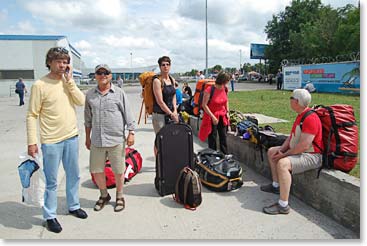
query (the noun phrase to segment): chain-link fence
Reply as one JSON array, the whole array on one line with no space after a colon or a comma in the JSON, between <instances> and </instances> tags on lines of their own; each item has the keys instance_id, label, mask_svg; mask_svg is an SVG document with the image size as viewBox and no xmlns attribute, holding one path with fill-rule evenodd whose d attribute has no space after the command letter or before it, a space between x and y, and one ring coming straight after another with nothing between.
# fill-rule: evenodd
<instances>
[{"instance_id":1,"label":"chain-link fence","mask_svg":"<svg viewBox=\"0 0 367 246\"><path fill-rule=\"evenodd\" d=\"M360 52L355 52L348 54L344 54L333 57L321 57L307 58L289 59L285 59L281 61L281 65L284 66L303 65L312 64L329 63L333 63L351 61L359 61L360 59Z\"/></svg>"}]
</instances>

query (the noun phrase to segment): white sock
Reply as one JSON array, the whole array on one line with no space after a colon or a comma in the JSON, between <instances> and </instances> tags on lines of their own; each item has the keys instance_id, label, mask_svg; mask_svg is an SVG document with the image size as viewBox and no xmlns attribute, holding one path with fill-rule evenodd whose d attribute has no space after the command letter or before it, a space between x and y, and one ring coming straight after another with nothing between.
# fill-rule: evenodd
<instances>
[{"instance_id":1,"label":"white sock","mask_svg":"<svg viewBox=\"0 0 367 246\"><path fill-rule=\"evenodd\" d=\"M288 201L284 201L279 199L279 201L278 202L281 207L286 207L288 205Z\"/></svg>"},{"instance_id":2,"label":"white sock","mask_svg":"<svg viewBox=\"0 0 367 246\"><path fill-rule=\"evenodd\" d=\"M274 181L272 182L272 186L275 188L279 188L279 183Z\"/></svg>"}]
</instances>

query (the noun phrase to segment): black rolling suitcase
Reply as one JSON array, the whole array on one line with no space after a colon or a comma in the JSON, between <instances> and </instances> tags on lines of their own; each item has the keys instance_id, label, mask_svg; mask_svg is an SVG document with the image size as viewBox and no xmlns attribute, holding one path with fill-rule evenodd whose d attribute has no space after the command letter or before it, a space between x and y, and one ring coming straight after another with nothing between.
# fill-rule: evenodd
<instances>
[{"instance_id":1,"label":"black rolling suitcase","mask_svg":"<svg viewBox=\"0 0 367 246\"><path fill-rule=\"evenodd\" d=\"M191 170L194 166L193 137L192 129L189 125L180 123L174 124L167 124L156 134L155 145L157 149L155 186L159 194L162 196L175 193L175 184L181 170L186 166L190 166Z\"/></svg>"}]
</instances>

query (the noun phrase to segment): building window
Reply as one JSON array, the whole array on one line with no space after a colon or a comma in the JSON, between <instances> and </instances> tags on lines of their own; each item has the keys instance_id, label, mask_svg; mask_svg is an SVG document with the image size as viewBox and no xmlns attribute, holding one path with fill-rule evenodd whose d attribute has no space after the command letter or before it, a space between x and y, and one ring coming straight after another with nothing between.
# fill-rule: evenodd
<instances>
[{"instance_id":1,"label":"building window","mask_svg":"<svg viewBox=\"0 0 367 246\"><path fill-rule=\"evenodd\" d=\"M34 70L0 70L0 79L17 79L21 77L21 78L26 79L34 79Z\"/></svg>"}]
</instances>

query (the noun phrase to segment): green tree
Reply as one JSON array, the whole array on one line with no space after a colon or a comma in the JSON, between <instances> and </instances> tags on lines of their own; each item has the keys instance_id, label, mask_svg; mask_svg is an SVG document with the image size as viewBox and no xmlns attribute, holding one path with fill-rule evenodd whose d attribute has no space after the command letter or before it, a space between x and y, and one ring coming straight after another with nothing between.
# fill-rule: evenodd
<instances>
[{"instance_id":1,"label":"green tree","mask_svg":"<svg viewBox=\"0 0 367 246\"><path fill-rule=\"evenodd\" d=\"M274 15L265 28L270 46L265 50L265 54L269 59L269 73L275 73L280 66L283 59L297 59L301 62L309 62L311 58L319 57L319 62L329 62L333 60L324 59L324 57L330 57L334 58L339 55L348 54L352 52L359 52L360 48L360 8L352 5L347 5L342 8L334 9L329 5L326 6L322 5L320 0L293 0L290 5L278 14Z\"/></svg>"},{"instance_id":2,"label":"green tree","mask_svg":"<svg viewBox=\"0 0 367 246\"><path fill-rule=\"evenodd\" d=\"M293 0L290 6L285 7L285 10L276 15L273 15L272 20L267 23L265 30L270 46L266 49L265 54L269 59L270 71L274 74L283 59L294 59L297 54L292 48L292 43L290 37L292 33L300 33L302 25L309 22L312 23L318 18L319 12L322 5L320 0Z\"/></svg>"}]
</instances>

